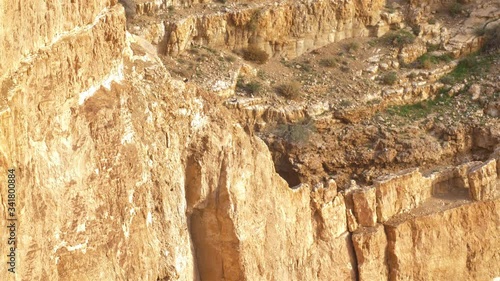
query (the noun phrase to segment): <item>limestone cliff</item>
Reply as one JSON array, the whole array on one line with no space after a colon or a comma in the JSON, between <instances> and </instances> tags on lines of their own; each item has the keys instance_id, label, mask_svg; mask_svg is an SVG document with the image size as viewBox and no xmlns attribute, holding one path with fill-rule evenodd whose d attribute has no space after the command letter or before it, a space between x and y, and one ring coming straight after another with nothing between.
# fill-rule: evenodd
<instances>
[{"instance_id":1,"label":"limestone cliff","mask_svg":"<svg viewBox=\"0 0 500 281\"><path fill-rule=\"evenodd\" d=\"M256 46L272 55L279 54L290 57L295 57L319 47L347 38L368 36L373 33L377 33L380 25L388 25L380 17L381 10L385 2L368 0L358 1L330 1L317 0L313 1L284 1L272 3L258 3L249 5L224 7L221 11L217 10L201 13L197 10L187 10L188 16L183 18L175 16L164 16L165 20L161 22L144 19L139 20L141 28L137 32L157 44L162 52L175 55L195 45L206 45L214 48L237 49L246 47L250 45Z\"/></svg>"},{"instance_id":2,"label":"limestone cliff","mask_svg":"<svg viewBox=\"0 0 500 281\"><path fill-rule=\"evenodd\" d=\"M0 266L2 280L403 280L455 277L466 280L491 279L500 275L499 216L499 160L493 156L487 163L473 163L457 172L444 172L426 176L415 170L381 179L373 186L338 193L334 180L313 190L306 185L293 189L275 172L271 155L263 141L247 132L234 120L219 98L192 84L172 79L152 47L143 39L126 32L124 8L115 2L39 1L8 2L0 0L0 22L9 29L0 30L1 59L0 132L0 199L1 229L7 227L7 169L16 168L17 201L16 274L9 273L6 266ZM450 178L463 184L458 187L463 204L435 208L436 188L446 186ZM428 213L420 213L427 203L433 206ZM1 231L1 241L7 241L8 232ZM20 42L18 34L33 39ZM459 262L451 263L455 253Z\"/></svg>"}]
</instances>

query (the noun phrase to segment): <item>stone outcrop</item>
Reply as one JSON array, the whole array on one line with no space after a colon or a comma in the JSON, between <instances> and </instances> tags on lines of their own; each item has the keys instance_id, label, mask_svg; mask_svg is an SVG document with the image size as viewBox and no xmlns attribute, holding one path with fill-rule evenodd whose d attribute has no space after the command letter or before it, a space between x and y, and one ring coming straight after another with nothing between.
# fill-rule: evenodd
<instances>
[{"instance_id":1,"label":"stone outcrop","mask_svg":"<svg viewBox=\"0 0 500 281\"><path fill-rule=\"evenodd\" d=\"M436 279L449 278L463 280L490 280L499 276L500 270L497 265L500 261L498 239L500 238L497 230L500 222L500 211L499 200L465 205L426 216L418 217L399 223L387 227L389 279L394 280Z\"/></svg>"},{"instance_id":2,"label":"stone outcrop","mask_svg":"<svg viewBox=\"0 0 500 281\"><path fill-rule=\"evenodd\" d=\"M499 219L498 168L496 156L486 163L472 163L424 177L417 169L379 179L371 187L355 187L352 193L337 191L337 185L331 178L312 188L305 184L292 188L276 173L269 150L263 141L245 131L231 116L218 97L192 84L172 79L151 45L145 40L125 32L125 10L114 1L101 3L70 1L43 3L39 1L11 2L0 0L0 23L8 28L0 32L2 51L0 106L0 175L7 175L7 169L15 168L17 180L16 216L18 225L16 241L17 266L15 274L8 273L6 266L0 267L0 274L7 280L360 280L445 279L474 280L499 276ZM471 191L472 201L466 196L457 204L432 205L438 196L456 189ZM479 146L491 148L496 145L496 134L486 130L477 132L475 141ZM7 202L5 187L1 184L0 201ZM32 41L19 42L17 35L32 36ZM0 213L6 218L6 204L0 204ZM0 237L5 242L9 234L2 230ZM0 228L6 229L6 219L0 221ZM40 29L41 21L48 25Z\"/></svg>"},{"instance_id":3,"label":"stone outcrop","mask_svg":"<svg viewBox=\"0 0 500 281\"><path fill-rule=\"evenodd\" d=\"M378 225L375 227L361 229L353 234L353 240L358 266L359 280L388 280L389 274L386 262L388 257L387 254L387 238L382 225Z\"/></svg>"},{"instance_id":4,"label":"stone outcrop","mask_svg":"<svg viewBox=\"0 0 500 281\"><path fill-rule=\"evenodd\" d=\"M377 29L377 23L382 21L379 14L385 2L368 0L358 1L332 1L317 0L313 1L284 1L273 4L257 4L224 8L222 12L199 13L195 12L176 20L165 19L163 28L156 21L149 24L142 24L136 33L147 35L153 43L159 42L159 48L167 54L175 55L189 48L193 45L204 45L214 48L230 50L244 48L250 45L257 47L272 55L279 54L289 57L295 57L313 49L347 38L367 36Z\"/></svg>"},{"instance_id":5,"label":"stone outcrop","mask_svg":"<svg viewBox=\"0 0 500 281\"><path fill-rule=\"evenodd\" d=\"M468 178L470 186L470 192L474 200L482 201L483 200L491 200L500 197L500 186L497 173L497 161L493 159L477 167L474 167L470 173L469 171Z\"/></svg>"}]
</instances>

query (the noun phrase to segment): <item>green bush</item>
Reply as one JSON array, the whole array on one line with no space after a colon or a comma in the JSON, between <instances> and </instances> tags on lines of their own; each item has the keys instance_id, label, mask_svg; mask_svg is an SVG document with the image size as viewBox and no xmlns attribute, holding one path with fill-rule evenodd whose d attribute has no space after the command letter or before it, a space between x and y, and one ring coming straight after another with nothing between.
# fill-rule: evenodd
<instances>
[{"instance_id":1,"label":"green bush","mask_svg":"<svg viewBox=\"0 0 500 281\"><path fill-rule=\"evenodd\" d=\"M426 53L417 59L416 64L415 62L416 67L426 69L430 69L435 65L440 63L441 62L449 62L453 59L452 58L449 54L438 55L440 56L433 55Z\"/></svg>"},{"instance_id":2,"label":"green bush","mask_svg":"<svg viewBox=\"0 0 500 281\"><path fill-rule=\"evenodd\" d=\"M251 94L255 94L259 92L262 88L262 84L260 82L256 81L252 81L248 83L247 83L245 87L246 91Z\"/></svg>"},{"instance_id":3,"label":"green bush","mask_svg":"<svg viewBox=\"0 0 500 281\"><path fill-rule=\"evenodd\" d=\"M440 81L446 84L452 84L457 83L471 76L480 76L489 71L494 56L480 56L477 54L473 54L460 60L458 64L452 72L445 76L440 79Z\"/></svg>"},{"instance_id":4,"label":"green bush","mask_svg":"<svg viewBox=\"0 0 500 281\"><path fill-rule=\"evenodd\" d=\"M265 63L268 60L269 56L266 52L254 46L250 46L242 51L244 60L255 62L261 64Z\"/></svg>"},{"instance_id":5,"label":"green bush","mask_svg":"<svg viewBox=\"0 0 500 281\"><path fill-rule=\"evenodd\" d=\"M286 83L279 85L276 89L278 94L279 94L284 97L291 99L296 99L300 97L301 91L301 85L298 81L294 81L292 82Z\"/></svg>"},{"instance_id":6,"label":"green bush","mask_svg":"<svg viewBox=\"0 0 500 281\"><path fill-rule=\"evenodd\" d=\"M258 94L262 89L263 88L261 83L258 81L251 81L247 83L245 83L243 77L239 77L236 84L236 88L245 92L249 94Z\"/></svg>"}]
</instances>

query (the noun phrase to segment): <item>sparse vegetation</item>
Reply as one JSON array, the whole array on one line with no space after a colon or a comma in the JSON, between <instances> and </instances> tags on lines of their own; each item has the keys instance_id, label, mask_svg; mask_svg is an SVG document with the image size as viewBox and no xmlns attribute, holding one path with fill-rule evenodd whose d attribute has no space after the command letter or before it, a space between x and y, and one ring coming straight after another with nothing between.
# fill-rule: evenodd
<instances>
[{"instance_id":1,"label":"sparse vegetation","mask_svg":"<svg viewBox=\"0 0 500 281\"><path fill-rule=\"evenodd\" d=\"M494 27L485 29L484 35L485 37L485 42L483 46L483 51L496 51L500 50L500 24L496 24Z\"/></svg>"},{"instance_id":2,"label":"sparse vegetation","mask_svg":"<svg viewBox=\"0 0 500 281\"><path fill-rule=\"evenodd\" d=\"M232 62L236 61L236 58L233 56L229 55L224 57L227 62Z\"/></svg>"},{"instance_id":3,"label":"sparse vegetation","mask_svg":"<svg viewBox=\"0 0 500 281\"><path fill-rule=\"evenodd\" d=\"M339 105L342 107L348 107L352 105L353 104L352 101L346 100L342 100Z\"/></svg>"},{"instance_id":4,"label":"sparse vegetation","mask_svg":"<svg viewBox=\"0 0 500 281\"><path fill-rule=\"evenodd\" d=\"M451 85L462 81L466 78L471 76L480 75L487 71L491 64L492 58L489 56L485 56L481 57L477 54L473 54L461 60L453 71L439 80L442 82Z\"/></svg>"},{"instance_id":5,"label":"sparse vegetation","mask_svg":"<svg viewBox=\"0 0 500 281\"><path fill-rule=\"evenodd\" d=\"M448 11L451 16L455 17L463 13L465 10L464 6L460 3L457 2L453 3L449 6Z\"/></svg>"},{"instance_id":6,"label":"sparse vegetation","mask_svg":"<svg viewBox=\"0 0 500 281\"><path fill-rule=\"evenodd\" d=\"M301 85L300 83L296 81L292 81L292 82L285 83L280 85L276 88L277 93L286 98L293 99L297 99L300 97L301 93Z\"/></svg>"},{"instance_id":7,"label":"sparse vegetation","mask_svg":"<svg viewBox=\"0 0 500 281\"><path fill-rule=\"evenodd\" d=\"M383 74L380 78L381 82L386 85L393 85L397 82L398 78L397 73L395 72L390 72Z\"/></svg>"},{"instance_id":8,"label":"sparse vegetation","mask_svg":"<svg viewBox=\"0 0 500 281\"><path fill-rule=\"evenodd\" d=\"M262 50L255 46L249 46L249 47L245 49L244 48L242 52L244 60L255 62L261 64L262 64L268 61L269 55L263 50Z\"/></svg>"},{"instance_id":9,"label":"sparse vegetation","mask_svg":"<svg viewBox=\"0 0 500 281\"><path fill-rule=\"evenodd\" d=\"M319 62L320 65L324 67L330 67L332 68L336 66L337 65L338 59L334 58L327 58L325 59L321 59Z\"/></svg>"},{"instance_id":10,"label":"sparse vegetation","mask_svg":"<svg viewBox=\"0 0 500 281\"><path fill-rule=\"evenodd\" d=\"M261 69L259 69L257 73L257 77L258 77L263 80L266 80L267 79L267 75L265 71Z\"/></svg>"},{"instance_id":11,"label":"sparse vegetation","mask_svg":"<svg viewBox=\"0 0 500 281\"><path fill-rule=\"evenodd\" d=\"M397 47L403 47L410 44L414 43L415 39L416 38L414 34L405 30L398 30L400 31L390 32L382 37L382 41L389 45L391 45Z\"/></svg>"},{"instance_id":12,"label":"sparse vegetation","mask_svg":"<svg viewBox=\"0 0 500 281\"><path fill-rule=\"evenodd\" d=\"M312 120L303 120L297 123L291 124L281 124L275 127L273 131L277 135L289 142L302 145L308 142L312 133L316 132L316 128Z\"/></svg>"},{"instance_id":13,"label":"sparse vegetation","mask_svg":"<svg viewBox=\"0 0 500 281\"><path fill-rule=\"evenodd\" d=\"M261 13L261 10L259 10L254 12L251 18L247 24L248 29L251 31L256 31L258 27L258 21L260 17Z\"/></svg>"},{"instance_id":14,"label":"sparse vegetation","mask_svg":"<svg viewBox=\"0 0 500 281\"><path fill-rule=\"evenodd\" d=\"M427 43L426 45L428 53L429 52L433 52L439 50L441 46L439 45L441 44L433 44Z\"/></svg>"},{"instance_id":15,"label":"sparse vegetation","mask_svg":"<svg viewBox=\"0 0 500 281\"><path fill-rule=\"evenodd\" d=\"M432 100L432 99L424 101L414 104L410 104L394 106L387 108L387 112L392 115L395 115L412 119L419 119L427 116L432 112L439 112L443 109L451 106L452 101L452 97L451 97L445 93L439 94L439 96Z\"/></svg>"},{"instance_id":16,"label":"sparse vegetation","mask_svg":"<svg viewBox=\"0 0 500 281\"><path fill-rule=\"evenodd\" d=\"M358 50L360 46L359 47L359 43L355 42L352 42L345 45L345 47L346 51L350 53L354 52Z\"/></svg>"},{"instance_id":17,"label":"sparse vegetation","mask_svg":"<svg viewBox=\"0 0 500 281\"><path fill-rule=\"evenodd\" d=\"M311 66L309 61L305 61L301 63L296 64L300 66L300 70L304 71L305 72L312 72L313 70L313 68Z\"/></svg>"},{"instance_id":18,"label":"sparse vegetation","mask_svg":"<svg viewBox=\"0 0 500 281\"><path fill-rule=\"evenodd\" d=\"M449 62L453 59L452 58L449 54L438 55L434 55L427 53L419 57L415 63L415 66L419 68L427 69L431 69L434 65L438 64L441 62Z\"/></svg>"},{"instance_id":19,"label":"sparse vegetation","mask_svg":"<svg viewBox=\"0 0 500 281\"><path fill-rule=\"evenodd\" d=\"M246 84L243 78L244 77L239 77L237 81L236 87L240 90L245 92L249 94L257 94L261 91L263 87L261 83L258 81L254 80L247 83Z\"/></svg>"}]
</instances>

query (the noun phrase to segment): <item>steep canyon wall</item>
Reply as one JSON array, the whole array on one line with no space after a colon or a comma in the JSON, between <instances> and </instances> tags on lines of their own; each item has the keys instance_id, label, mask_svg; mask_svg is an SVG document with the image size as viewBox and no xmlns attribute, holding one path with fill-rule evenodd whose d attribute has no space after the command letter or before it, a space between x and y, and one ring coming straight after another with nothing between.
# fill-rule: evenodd
<instances>
[{"instance_id":1,"label":"steep canyon wall","mask_svg":"<svg viewBox=\"0 0 500 281\"><path fill-rule=\"evenodd\" d=\"M433 199L433 191L438 181L414 171L382 180L376 186L346 193L337 193L335 184L312 191L306 186L292 190L275 172L270 153L262 140L248 134L234 121L218 99L193 85L172 79L148 43L126 32L124 9L115 2L86 3L63 1L24 12L25 7L39 7L40 1L7 2L2 0L0 4L2 26L10 26L12 30L2 29L0 36L2 49L0 125L1 229L7 229L7 169L16 168L17 201L16 274L8 273L5 263L0 269L2 280L371 280L377 275L382 280L407 280L437 276L487 280L500 275L498 235L499 187L497 157L484 164L477 163L452 177L461 179L466 194L473 194L463 204L408 218L403 216ZM55 21L40 34L37 25L52 17ZM33 41L21 41L11 33L33 36ZM460 263L449 262L454 256L444 254L452 251L460 256ZM9 232L1 231L1 241L7 241ZM1 256L6 257L6 249L2 246Z\"/></svg>"}]
</instances>

